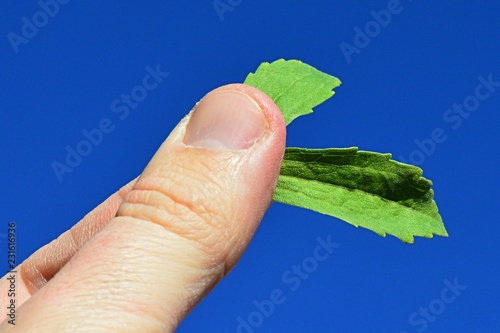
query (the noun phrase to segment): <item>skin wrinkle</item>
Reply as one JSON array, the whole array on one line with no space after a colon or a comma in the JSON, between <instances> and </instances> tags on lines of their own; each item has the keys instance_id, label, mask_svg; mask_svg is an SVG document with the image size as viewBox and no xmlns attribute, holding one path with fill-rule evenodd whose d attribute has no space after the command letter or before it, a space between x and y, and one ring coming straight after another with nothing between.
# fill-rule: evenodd
<instances>
[{"instance_id":1,"label":"skin wrinkle","mask_svg":"<svg viewBox=\"0 0 500 333\"><path fill-rule=\"evenodd\" d=\"M175 190L172 189L180 186L176 180L168 181L168 183L162 178L149 178L142 180L138 183L134 191L142 191L155 192L160 194L169 199L169 203L173 203L180 208L179 211L187 211L199 215L204 213L203 209L199 209L193 201L191 196L185 194L186 198L182 200L180 199L180 195L175 195ZM184 192L192 192L184 187ZM173 214L177 212L174 209L170 208ZM183 179L178 182L182 183Z\"/></svg>"},{"instance_id":2,"label":"skin wrinkle","mask_svg":"<svg viewBox=\"0 0 500 333\"><path fill-rule=\"evenodd\" d=\"M212 289L228 272L228 259L225 254L224 257L214 256L214 253L224 253L227 251L221 251L218 245L221 242L215 242L215 245L209 245L200 247L200 242L201 238L196 234L194 242L191 237L184 237L185 241L187 239L190 244L194 244L197 249L202 251L204 259L203 262L207 263L201 270L202 271L206 271L208 272L201 275L205 277L199 279L198 283L210 286ZM164 228L164 231L171 233L176 237L183 237L184 235L178 231L171 229L173 228L168 229ZM191 265L185 256L179 263L180 263L184 266L190 267ZM223 231L223 235L216 238L224 237L227 233L227 227ZM216 279L212 281L206 281L211 275L212 279L215 275ZM192 268L198 271L196 275L200 274L200 269L194 267ZM197 303L199 299L193 300L193 304ZM201 259L201 256L197 257ZM219 272L216 274L213 272ZM161 225L158 226L163 228Z\"/></svg>"},{"instance_id":3,"label":"skin wrinkle","mask_svg":"<svg viewBox=\"0 0 500 333\"><path fill-rule=\"evenodd\" d=\"M213 170L213 165L217 165L234 161L235 160L234 156L217 156L219 157L205 161L196 160L191 163L184 163L185 165L177 168L176 165L161 165L158 172L156 174L161 182L165 182L164 175L171 173L178 175L181 174L188 179L180 179L174 178L168 179L172 182L176 182L178 186L186 187L186 180L194 180L201 184L202 183L208 184L216 187L216 193L224 193L224 190L228 188L223 186L220 184L220 180L214 177L220 170ZM201 172L197 170L198 166L202 166L199 168L207 172Z\"/></svg>"},{"instance_id":4,"label":"skin wrinkle","mask_svg":"<svg viewBox=\"0 0 500 333\"><path fill-rule=\"evenodd\" d=\"M84 319L88 318L89 325L99 317L105 318L106 313L112 313L116 310L129 316L132 315L138 318L146 316L154 319L154 322L148 321L153 327L161 326L161 322L165 319L165 314L151 309L147 295L139 299L144 302L136 302L133 308L127 305L127 300L120 296L124 295L122 291L127 289L127 285L135 285L127 282L133 282L134 276L132 275L142 273L133 268L121 266L118 270L108 272L107 276L101 276L101 281L109 281L109 287L100 288L98 291L93 286L95 282L94 277L90 276L77 282L88 281L82 285L90 288L82 288L81 283L74 287L67 285L61 287L66 288L71 288L80 293L77 298L78 302L71 307L72 311L77 312L85 312L88 314ZM140 293L141 290L133 290L131 292ZM102 311L103 303L106 307L106 311ZM100 309L96 312L88 313L94 309ZM142 331L148 328L142 327L137 327ZM120 293L112 291L120 289ZM82 304L85 304L85 308L82 308ZM144 254L139 256L143 258ZM118 298L119 302L115 302ZM116 284L119 280L119 285Z\"/></svg>"},{"instance_id":5,"label":"skin wrinkle","mask_svg":"<svg viewBox=\"0 0 500 333\"><path fill-rule=\"evenodd\" d=\"M184 206L180 206L169 197L163 193L154 190L150 191L144 190L134 190L125 204L130 206L126 207L127 215L139 219L147 219L148 221L153 218L152 222L160 225L166 228L171 227L173 231L180 232L184 235L187 231L187 225L194 225L198 234L204 230L198 227L197 227L200 223L196 224L190 223L186 224L185 221L192 221L191 216L195 216L197 215ZM142 197L147 197L151 198L152 197L161 196L163 200L169 200L170 205L166 206L164 205L158 206L150 200L148 200ZM140 216L134 215L137 208L131 205L136 205L143 206L137 209L148 209L147 216ZM181 219L180 216L186 216Z\"/></svg>"},{"instance_id":6,"label":"skin wrinkle","mask_svg":"<svg viewBox=\"0 0 500 333\"><path fill-rule=\"evenodd\" d=\"M181 130L171 135L146 168L144 175L154 175L175 178L166 185L161 185L160 192L166 191L166 195L171 195L174 205L155 202L162 194L145 189L146 195L140 193L139 186L132 194L131 187L124 197L116 196L119 202L125 201L123 207L127 207L127 200L146 200L148 209L138 215L158 214L164 204L169 212L181 216L177 221L170 217L172 223L210 223L192 231L190 237L199 237L193 242L178 234L176 230L168 230L157 224L122 215L116 210L110 215L118 216L111 221L100 221L100 228L92 229L92 224L83 225L80 229L83 235L93 234L108 224L92 241L81 249L53 280L25 305L23 322L33 322L23 326L38 330L37 322L56 321L62 305L72 307L75 320L87 323L100 331L100 324L88 321L94 311L87 311L89 304L96 307L112 297L114 286L129 297L116 307L124 306L115 318L121 318L129 329L154 317L159 318L161 327L154 327L158 322L145 327L153 329L167 329L172 332L179 322L227 273L233 267L246 247L271 197L269 186L273 181L278 169L269 165L262 165L262 160L274 159L284 147L284 124L276 107L272 104L274 109L269 118L273 132L278 127L280 142L268 138L263 142L259 140L260 149L253 152L248 150L240 155L236 151L230 160L223 154L211 156L210 151L199 152L179 144ZM99 283L89 278L93 272L104 278L104 288L110 290L99 298L94 297L91 286ZM61 318L55 324L60 328L67 328L70 323ZM134 306L136 298L141 303L149 305L148 311ZM145 311L145 316L132 316L132 322L127 319L127 314ZM101 313L104 325L112 327L107 314ZM79 284L85 284L87 290L77 296ZM213 252L204 250L203 245L212 243ZM184 200L192 206L183 207L175 202ZM87 241L78 244L78 232L73 235L78 247ZM103 219L101 213L95 211L94 218ZM114 272L109 275L102 271L104 267ZM254 88L239 86L238 90L250 90ZM143 267L138 271L130 271L130 267ZM198 217L185 220L197 212ZM140 249L147 257L141 259ZM118 280L117 284L111 283L108 279ZM117 242L116 234L124 237ZM108 312L109 307L105 306L100 309ZM264 94L253 90L252 95ZM204 162L194 164L198 158ZM135 282L129 285L128 278ZM120 331L119 326L112 331ZM129 274L127 279L122 274Z\"/></svg>"},{"instance_id":7,"label":"skin wrinkle","mask_svg":"<svg viewBox=\"0 0 500 333\"><path fill-rule=\"evenodd\" d=\"M22 265L20 268L20 277L22 281L24 281L25 286L29 294L32 295L44 285L46 284L47 280L44 279L42 274L39 269L37 269L36 265Z\"/></svg>"},{"instance_id":8,"label":"skin wrinkle","mask_svg":"<svg viewBox=\"0 0 500 333\"><path fill-rule=\"evenodd\" d=\"M189 284L193 289L192 296L187 299L185 310L179 309L178 313L167 313L172 318L180 318L188 312L191 307L199 302L200 298L196 292L197 289L202 290L207 286L213 286L223 277L224 265L220 262L215 266L212 264L207 265L208 262L219 262L213 256L207 255L198 247L189 242L189 248L195 252L188 251L182 246L183 251L181 256L168 257L171 262L174 261L178 264L173 266L177 270L181 269L193 281ZM144 244L130 237L127 237L123 240L127 247L127 253L137 253L138 258L144 257L140 252L144 251ZM153 248L158 248L157 255L148 257L161 261L166 260L161 254L165 244L155 242L152 234L151 236L153 242L148 244L149 251ZM134 310L139 310L145 316L149 316L162 309L152 309L148 307L148 303L146 302ZM120 217L120 219L127 219L121 222L112 222L115 223L124 223L133 224L133 228L141 228L143 221L137 221L128 217ZM166 233L171 237L179 238L185 240L175 233L165 229L157 224L158 231L152 231L156 236L157 232ZM130 275L139 275L154 276L155 272L140 272L133 270ZM135 232L127 230L124 235L131 235ZM183 294L181 290L171 290L171 292ZM166 313L158 312L158 316L164 317ZM179 244L175 240L168 244ZM147 299L147 294L146 296L140 299ZM132 309L126 309L128 313ZM161 239L166 239L162 236Z\"/></svg>"},{"instance_id":9,"label":"skin wrinkle","mask_svg":"<svg viewBox=\"0 0 500 333\"><path fill-rule=\"evenodd\" d=\"M194 173L194 176L190 174L186 179L178 179L174 177L167 181L163 178L155 178L147 177L138 182L136 186L136 190L153 190L163 194L171 199L173 202L178 204L190 211L197 216L201 217L206 222L218 230L224 229L227 224L219 215L220 206L218 202L222 203L230 201L223 199L229 197L226 195L227 190L223 191L219 180L212 177L205 178L206 180L199 183L191 181L192 179L199 180L194 177L200 173ZM209 204L205 203L213 201L204 199L212 197L218 197L216 203ZM183 184L189 184L194 183L192 191ZM199 193L198 196L193 197L193 193ZM196 184L203 184L204 182L205 186L199 186ZM172 210L172 214L176 214L176 210Z\"/></svg>"},{"instance_id":10,"label":"skin wrinkle","mask_svg":"<svg viewBox=\"0 0 500 333\"><path fill-rule=\"evenodd\" d=\"M59 280L58 284L53 283L48 285L43 291L50 293L49 286L58 292L64 292L64 290L77 290L81 296L79 297L83 297L90 295L92 300L95 300L103 298L103 294L110 289L108 288L104 288L97 290L93 287L96 277L93 273L88 273L91 275L80 275L77 280L73 281L73 284L66 283L66 280ZM125 279L117 280L106 277L118 274L116 270L112 271L107 271L107 264L103 266L102 271L109 273L103 277L101 276L101 281L105 281L108 280L114 283L117 281L122 281ZM73 268L72 261L78 257L78 252L64 267L65 271L71 275ZM114 239L121 238L122 235L116 235L116 233L110 234L108 233L108 238L112 238ZM109 242L106 238L102 246L106 246L105 244ZM127 278L129 275L123 275L121 276ZM101 263L97 257L96 262ZM76 304L77 309L80 303ZM47 303L52 300L47 299ZM93 295L96 291L97 295ZM122 295L116 293L114 295ZM126 300L122 298L122 302ZM89 286L89 289L84 287Z\"/></svg>"},{"instance_id":11,"label":"skin wrinkle","mask_svg":"<svg viewBox=\"0 0 500 333\"><path fill-rule=\"evenodd\" d=\"M83 218L80 222L51 242L40 249L22 263L19 267L21 282L26 288L29 295L32 295L45 285L71 258L83 245L106 225L109 220L114 217L119 206L138 179L136 178L116 192L103 203Z\"/></svg>"},{"instance_id":12,"label":"skin wrinkle","mask_svg":"<svg viewBox=\"0 0 500 333\"><path fill-rule=\"evenodd\" d=\"M212 226L204 221L200 216L190 211L186 214L176 214L175 210L170 209L166 210L156 208L149 203L140 201L135 202L131 202L135 190L129 194L126 202L119 209L117 216L124 217L130 217L139 220L151 222L160 226L166 230L174 233L193 244L205 253L210 256L214 255L217 242L220 238L220 234L216 231L207 228ZM142 211L145 214L137 215L136 210ZM174 206L179 204L169 197L170 201L174 202ZM170 193L165 193L166 196L170 196Z\"/></svg>"},{"instance_id":13,"label":"skin wrinkle","mask_svg":"<svg viewBox=\"0 0 500 333\"><path fill-rule=\"evenodd\" d=\"M187 165L177 166L177 164L169 165L167 170L162 170L167 174L169 173L180 174L191 177L200 183L207 180L210 185L212 183L217 184L214 180L213 175L216 174L217 170L211 170L211 166L207 164L214 164L219 161L213 161L212 159L205 161L198 160L191 158L189 160L190 163L185 163ZM221 160L220 156L217 160Z\"/></svg>"},{"instance_id":14,"label":"skin wrinkle","mask_svg":"<svg viewBox=\"0 0 500 333\"><path fill-rule=\"evenodd\" d=\"M32 295L50 280L58 271L61 265L63 265L76 253L77 249L76 243L72 235L70 230L59 237L55 240L44 247L32 257L32 259L23 264L20 269L21 277L25 282L28 292Z\"/></svg>"}]
</instances>

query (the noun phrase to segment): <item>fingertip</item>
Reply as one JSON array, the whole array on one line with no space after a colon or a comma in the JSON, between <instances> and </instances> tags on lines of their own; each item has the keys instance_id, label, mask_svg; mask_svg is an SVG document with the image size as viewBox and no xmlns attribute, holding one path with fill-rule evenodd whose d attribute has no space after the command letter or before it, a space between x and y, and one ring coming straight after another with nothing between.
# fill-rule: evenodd
<instances>
[{"instance_id":1,"label":"fingertip","mask_svg":"<svg viewBox=\"0 0 500 333\"><path fill-rule=\"evenodd\" d=\"M277 140L285 144L286 134L286 126L284 118L279 108L272 99L272 98L260 90L247 84L237 83L233 83L222 86L212 91L227 90L235 90L243 92L252 98L259 106L264 113L268 123L268 131L275 135Z\"/></svg>"}]
</instances>

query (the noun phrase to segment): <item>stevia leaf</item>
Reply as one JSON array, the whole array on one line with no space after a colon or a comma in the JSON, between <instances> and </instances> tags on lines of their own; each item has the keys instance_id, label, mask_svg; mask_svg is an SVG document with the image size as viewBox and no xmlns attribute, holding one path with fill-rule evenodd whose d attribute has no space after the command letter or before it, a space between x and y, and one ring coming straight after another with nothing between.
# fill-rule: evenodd
<instances>
[{"instance_id":1,"label":"stevia leaf","mask_svg":"<svg viewBox=\"0 0 500 333\"><path fill-rule=\"evenodd\" d=\"M408 243L413 243L413 236L433 237L433 235L448 236L433 198L432 183L423 177L421 168L390 160L391 155L359 151L355 148L319 149L287 148L279 178L274 200L279 202L309 209L343 219L349 223L369 229L382 236L391 234ZM264 92L273 99L283 114L287 125L298 116L311 113L313 108L323 102L334 94L332 89L340 85L339 80L297 60L286 61L281 59L272 63L262 63L254 74L249 74L244 83L254 86Z\"/></svg>"},{"instance_id":2,"label":"stevia leaf","mask_svg":"<svg viewBox=\"0 0 500 333\"><path fill-rule=\"evenodd\" d=\"M422 172L420 168L391 160L391 155L360 151L355 147L350 148L311 149L297 148L287 148L285 154L274 198L275 201L308 209L339 218L357 227L360 226L373 231L382 236L392 234L407 243L413 243L413 236L431 237L435 234L441 236L448 236L433 198L432 182L422 177Z\"/></svg>"},{"instance_id":3,"label":"stevia leaf","mask_svg":"<svg viewBox=\"0 0 500 333\"><path fill-rule=\"evenodd\" d=\"M287 60L282 59L269 63L262 63L257 69L255 73L250 73L245 80L244 83L252 86L266 93L277 105L280 109L287 125L292 121L299 116L312 113L312 108L322 103L335 94L332 90L341 84L340 80L332 76L322 72L309 65L297 60Z\"/></svg>"}]
</instances>

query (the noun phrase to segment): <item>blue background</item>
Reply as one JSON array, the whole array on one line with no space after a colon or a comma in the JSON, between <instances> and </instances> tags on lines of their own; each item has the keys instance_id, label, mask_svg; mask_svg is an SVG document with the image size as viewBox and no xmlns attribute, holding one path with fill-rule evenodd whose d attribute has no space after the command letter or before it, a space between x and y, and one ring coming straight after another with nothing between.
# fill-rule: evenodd
<instances>
[{"instance_id":1,"label":"blue background","mask_svg":"<svg viewBox=\"0 0 500 333\"><path fill-rule=\"evenodd\" d=\"M371 12L386 9L389 1L232 1L231 10L218 15L212 1L72 1L59 7L59 12L15 51L7 35L11 32L20 35L24 16L30 20L41 9L35 1L4 0L0 6L1 167L3 238L9 221L17 221L18 262L72 226L101 201L138 174L173 127L205 93L225 83L240 82L263 61L297 58L342 79L343 84L332 99L315 109L314 115L299 119L288 127L287 146L336 147L358 146L362 149L392 153L397 160L413 158L424 170L424 176L434 181L435 196L450 237L417 238L414 245L406 245L391 235L385 238L330 217L282 204L273 204L241 262L183 322L178 332L237 332L238 316L247 319L256 308L253 302L267 300L274 289L283 290L286 300L253 329L259 332L497 332L499 303L498 264L499 215L498 134L500 95L499 87L459 124L443 120L446 111L475 93L479 75L500 82L500 1L402 1L389 24L371 32L371 40L348 58L340 48L342 42L355 45L355 27L375 29ZM64 163L67 145L74 148L84 137L81 131L96 128L103 117L111 119L116 128L60 182L50 165L54 161ZM111 110L110 103L142 82L147 66L157 66L171 74L122 120ZM313 254L317 237L328 238L341 246L292 291L281 275ZM442 128L447 138L425 155L414 141L430 139L435 128ZM441 310L441 292L454 280L468 287ZM409 321L410 315L431 304L439 314L428 320L417 314L418 325Z\"/></svg>"}]
</instances>

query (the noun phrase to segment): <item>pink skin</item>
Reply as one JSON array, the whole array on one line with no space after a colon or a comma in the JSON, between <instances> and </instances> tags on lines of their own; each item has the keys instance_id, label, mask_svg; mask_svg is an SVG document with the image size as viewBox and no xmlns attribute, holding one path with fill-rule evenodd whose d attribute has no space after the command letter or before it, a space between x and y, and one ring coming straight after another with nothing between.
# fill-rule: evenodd
<instances>
[{"instance_id":1,"label":"pink skin","mask_svg":"<svg viewBox=\"0 0 500 333\"><path fill-rule=\"evenodd\" d=\"M196 165L199 157L206 165L223 165L224 161L240 151L224 153L186 146L182 141L186 128L184 120L179 124L165 143L161 146L141 177L132 181L110 197L88 214L77 224L54 241L38 250L17 267L18 273L16 303L18 309L22 303L27 303L20 310L26 323L48 304L56 309L66 305L65 300L75 296L79 291L71 288L88 277L89 272L114 268L123 253L121 248L126 248L130 242L129 236L145 233L144 240L137 240L138 246L147 247L147 240L155 235L158 225L185 238L193 237L197 244L193 252L194 267L202 267L203 274L192 278L196 286L202 285L200 294L184 302L185 297L173 301L173 305L156 304L161 312L170 314L170 322L165 327L172 329L235 265L250 241L263 215L271 203L285 147L286 127L280 111L269 97L255 88L241 84L231 84L216 89L211 93L229 90L237 90L251 97L261 108L267 121L263 136L251 147L241 152L243 158L236 161L235 165L219 174L217 169L207 175L214 183L213 191L228 186L228 190L208 204L201 213L216 217L211 221L214 225L208 236L192 232L192 227L199 228L199 224L187 225L152 217L153 222L145 226L128 219L135 214L134 206L126 203L141 199L141 191L150 190L156 186L161 187L156 180L158 176L168 178L168 165ZM1 306L5 308L9 300L6 296L7 282L4 277L0 282ZM183 208L189 198L188 191L174 190L172 198L179 199ZM165 158L179 151L190 151L172 162ZM136 311L143 314L151 310L148 304L138 304ZM178 282L179 288L193 288L187 281ZM217 219L218 214L235 220L239 223L227 223L226 218ZM187 214L198 213L198 207L187 207L191 210ZM169 256L169 252L159 249L159 255ZM161 285L166 283L160 277L156 281ZM0 312L0 318L5 319L5 312ZM154 193L146 197L154 201ZM197 178L191 186L197 188ZM240 184L235 188L227 184ZM186 256L189 265L189 250ZM188 173L187 182L192 179ZM54 282L50 281L57 274ZM71 266L66 264L71 260Z\"/></svg>"}]
</instances>

